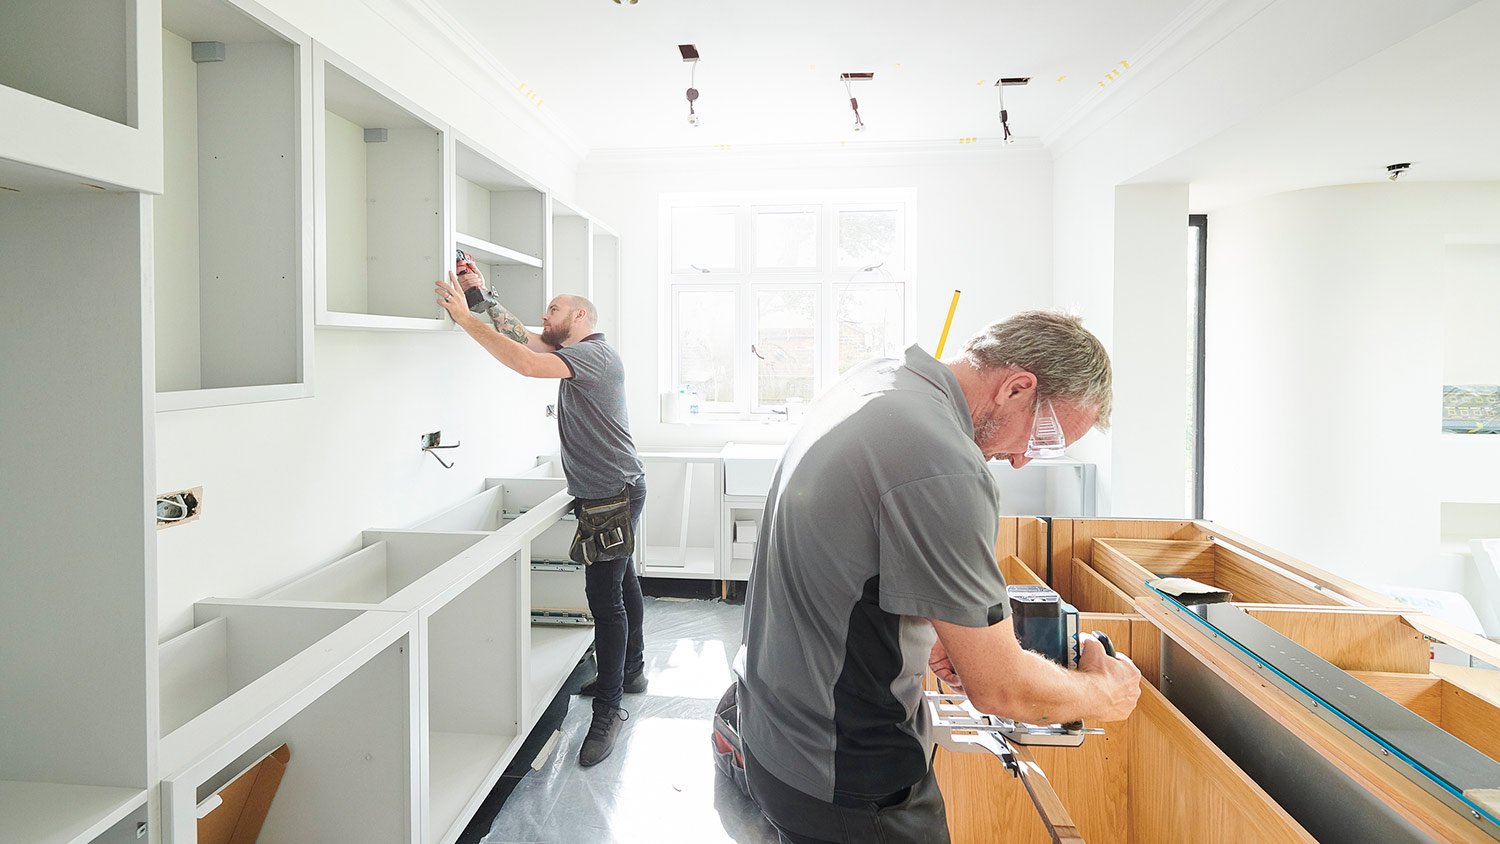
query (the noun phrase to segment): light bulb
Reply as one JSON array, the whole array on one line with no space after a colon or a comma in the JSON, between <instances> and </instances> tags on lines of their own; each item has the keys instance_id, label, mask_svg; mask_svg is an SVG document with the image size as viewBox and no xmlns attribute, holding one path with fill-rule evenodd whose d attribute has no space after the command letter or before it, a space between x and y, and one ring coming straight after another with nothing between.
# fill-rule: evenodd
<instances>
[{"instance_id":1,"label":"light bulb","mask_svg":"<svg viewBox=\"0 0 1500 844\"><path fill-rule=\"evenodd\" d=\"M688 122L690 126L696 127L700 125L700 120L699 116L694 113L690 113L688 118Z\"/></svg>"}]
</instances>

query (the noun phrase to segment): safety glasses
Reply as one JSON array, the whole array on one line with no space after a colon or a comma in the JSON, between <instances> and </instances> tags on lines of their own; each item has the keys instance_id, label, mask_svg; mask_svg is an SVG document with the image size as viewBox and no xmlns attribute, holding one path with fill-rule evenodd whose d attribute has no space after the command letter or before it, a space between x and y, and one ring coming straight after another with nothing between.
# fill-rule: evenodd
<instances>
[{"instance_id":1,"label":"safety glasses","mask_svg":"<svg viewBox=\"0 0 1500 844\"><path fill-rule=\"evenodd\" d=\"M1050 459L1064 456L1067 443L1050 399L1046 400L1038 399L1035 405L1033 427L1024 456L1031 459Z\"/></svg>"}]
</instances>

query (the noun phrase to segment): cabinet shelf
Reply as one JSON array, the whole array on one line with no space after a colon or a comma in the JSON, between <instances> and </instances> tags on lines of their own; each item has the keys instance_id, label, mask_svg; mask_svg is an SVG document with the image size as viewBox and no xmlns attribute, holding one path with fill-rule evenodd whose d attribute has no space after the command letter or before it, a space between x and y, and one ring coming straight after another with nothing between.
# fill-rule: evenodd
<instances>
[{"instance_id":1,"label":"cabinet shelf","mask_svg":"<svg viewBox=\"0 0 1500 844\"><path fill-rule=\"evenodd\" d=\"M527 680L526 709L533 719L540 715L540 710L548 705L593 642L594 627L586 625L533 625L530 631L529 668Z\"/></svg>"},{"instance_id":2,"label":"cabinet shelf","mask_svg":"<svg viewBox=\"0 0 1500 844\"><path fill-rule=\"evenodd\" d=\"M456 232L454 236L456 244L470 253L478 262L496 265L513 265L542 268L542 259L525 254L471 235Z\"/></svg>"},{"instance_id":3,"label":"cabinet shelf","mask_svg":"<svg viewBox=\"0 0 1500 844\"><path fill-rule=\"evenodd\" d=\"M88 844L139 809L145 810L147 791L123 788L9 781L0 781L0 841L42 844Z\"/></svg>"},{"instance_id":4,"label":"cabinet shelf","mask_svg":"<svg viewBox=\"0 0 1500 844\"><path fill-rule=\"evenodd\" d=\"M503 770L503 763L514 751L519 742L519 736L499 736L487 734L432 731L429 738L430 802L434 841L454 839L464 828L458 821L471 815L466 809L473 808L486 797ZM435 834L441 831L449 832L440 839Z\"/></svg>"}]
</instances>

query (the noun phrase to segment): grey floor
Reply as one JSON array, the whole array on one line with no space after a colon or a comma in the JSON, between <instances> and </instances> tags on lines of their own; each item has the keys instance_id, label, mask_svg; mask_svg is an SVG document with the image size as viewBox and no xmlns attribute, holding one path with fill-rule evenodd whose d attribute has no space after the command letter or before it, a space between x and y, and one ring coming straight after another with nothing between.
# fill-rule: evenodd
<instances>
[{"instance_id":1,"label":"grey floor","mask_svg":"<svg viewBox=\"0 0 1500 844\"><path fill-rule=\"evenodd\" d=\"M729 842L756 844L777 841L775 832L749 800L715 770L709 737L714 706L731 681L731 661L739 646L743 607L714 601L646 598L645 621L647 693L625 696L624 707L631 713L611 757L591 769L580 768L576 756L592 714L588 698L570 698L560 737L539 770L528 771L518 782L479 841L485 844L524 842Z\"/></svg>"}]
</instances>

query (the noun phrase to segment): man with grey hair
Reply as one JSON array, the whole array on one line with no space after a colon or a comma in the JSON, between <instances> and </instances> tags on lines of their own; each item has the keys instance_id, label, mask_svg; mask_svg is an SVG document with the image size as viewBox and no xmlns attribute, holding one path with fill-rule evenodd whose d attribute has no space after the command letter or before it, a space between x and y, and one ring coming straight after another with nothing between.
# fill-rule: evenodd
<instances>
[{"instance_id":1,"label":"man with grey hair","mask_svg":"<svg viewBox=\"0 0 1500 844\"><path fill-rule=\"evenodd\" d=\"M1056 456L1092 428L1108 424L1112 377L1107 352L1076 317L1033 310L990 325L950 360L940 362L914 345L900 358L862 363L812 403L777 468L767 502L746 602L743 651L736 663L739 720L751 793L786 842L947 841L945 810L930 765L933 746L920 710L922 676L929 668L986 712L1034 723L1122 720L1132 712L1141 676L1127 657L1109 658L1095 639L1085 636L1079 671L1069 671L1019 646L1010 621L1005 585L994 556L1000 507L986 460L1001 459L1018 468L1037 456Z\"/></svg>"},{"instance_id":2,"label":"man with grey hair","mask_svg":"<svg viewBox=\"0 0 1500 844\"><path fill-rule=\"evenodd\" d=\"M543 317L540 335L526 329L519 319L497 304L488 308L493 330L470 311L463 290L484 287L484 278L477 270L466 268L462 274L437 283L439 302L464 331L504 365L526 377L559 379L558 414L562 463L570 495L584 501L627 497L632 528L638 524L646 494L644 472L629 430L621 357L595 329L598 311L586 298L566 294L553 297ZM643 620L643 600L631 553L617 559L595 559L585 567L586 596L594 619L598 676L580 692L594 697L592 723L579 752L580 764L588 768L609 756L626 713L621 707L623 692L645 692Z\"/></svg>"}]
</instances>

